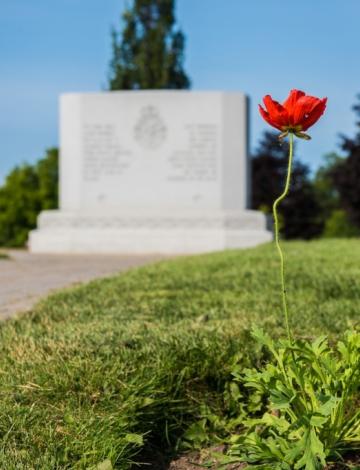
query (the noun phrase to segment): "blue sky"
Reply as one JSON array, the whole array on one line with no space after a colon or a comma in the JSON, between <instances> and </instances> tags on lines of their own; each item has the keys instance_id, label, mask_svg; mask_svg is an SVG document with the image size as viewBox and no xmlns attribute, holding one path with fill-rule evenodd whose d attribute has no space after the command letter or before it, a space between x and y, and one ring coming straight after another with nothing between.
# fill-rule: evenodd
<instances>
[{"instance_id":1,"label":"blue sky","mask_svg":"<svg viewBox=\"0 0 360 470\"><path fill-rule=\"evenodd\" d=\"M316 96L329 96L327 115L311 130L312 141L298 144L297 154L315 170L325 153L338 149L339 133L353 134L355 117L351 109L360 90L360 32L358 25L360 14L360 0L304 0L299 2L280 0L177 0L177 20L187 37L186 58L186 70L191 77L194 90L238 90L246 92L251 98L251 145L253 149L266 126L258 115L257 104L267 92L282 101L291 88L298 88ZM1 0L0 35L1 54L0 85L0 180L16 164L26 161L34 161L43 155L45 149L58 144L58 97L60 93L74 91L95 91L105 87L109 61L111 57L110 26L118 24L125 0Z\"/></svg>"}]
</instances>

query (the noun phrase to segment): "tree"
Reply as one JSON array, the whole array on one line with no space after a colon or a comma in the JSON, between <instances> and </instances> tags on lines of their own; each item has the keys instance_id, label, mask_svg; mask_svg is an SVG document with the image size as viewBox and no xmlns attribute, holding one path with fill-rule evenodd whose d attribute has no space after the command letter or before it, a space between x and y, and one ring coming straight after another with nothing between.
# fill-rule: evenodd
<instances>
[{"instance_id":1,"label":"tree","mask_svg":"<svg viewBox=\"0 0 360 470\"><path fill-rule=\"evenodd\" d=\"M150 89L186 89L190 87L190 81L183 68L185 39L183 34L179 29L175 29L174 0L134 0L131 8L126 9L123 15L124 27L122 33L118 33L114 28L112 32L112 42L113 56L110 65L109 90Z\"/></svg>"},{"instance_id":2,"label":"tree","mask_svg":"<svg viewBox=\"0 0 360 470\"><path fill-rule=\"evenodd\" d=\"M287 199L281 202L279 209L282 227L281 232L285 238L302 238L309 239L320 235L323 227L320 216L321 212L312 183L309 177L309 170L307 166L294 159L290 192ZM265 132L258 149L252 160L252 208L267 212L271 212L273 201L283 192L287 171L289 146L286 140L280 145L277 134L270 132Z\"/></svg>"},{"instance_id":3,"label":"tree","mask_svg":"<svg viewBox=\"0 0 360 470\"><path fill-rule=\"evenodd\" d=\"M347 212L343 209L340 198L340 194L334 184L334 176L344 161L343 157L333 152L324 156L324 162L317 171L313 182L316 195L319 204L321 208L322 218L324 222L324 230L322 236L328 238L340 237L345 238L356 236L359 234L359 231L350 220Z\"/></svg>"},{"instance_id":4,"label":"tree","mask_svg":"<svg viewBox=\"0 0 360 470\"><path fill-rule=\"evenodd\" d=\"M47 150L46 156L34 165L24 164L12 170L5 180L5 184L0 189L0 245L17 247L22 246L26 243L29 231L36 227L36 220L38 215L42 210L58 208L58 152L56 148Z\"/></svg>"},{"instance_id":5,"label":"tree","mask_svg":"<svg viewBox=\"0 0 360 470\"><path fill-rule=\"evenodd\" d=\"M46 151L46 156L38 161L35 167L36 172L38 176L38 182L39 198L41 202L41 210L49 210L58 208L58 196L59 192L58 190L59 186L58 182L59 178L59 152L57 148L51 148Z\"/></svg>"},{"instance_id":6,"label":"tree","mask_svg":"<svg viewBox=\"0 0 360 470\"><path fill-rule=\"evenodd\" d=\"M360 179L360 121L356 121L356 125L358 129L355 135L352 139L342 135L342 148L346 154L346 158L338 165L337 165L332 174L334 185L338 192L340 197L341 204L348 214L350 220L356 227L360 228L360 187L359 183ZM359 103L352 107L358 117L360 120L360 103ZM360 101L360 95L358 97Z\"/></svg>"},{"instance_id":7,"label":"tree","mask_svg":"<svg viewBox=\"0 0 360 470\"><path fill-rule=\"evenodd\" d=\"M326 220L325 223L324 231L322 235L325 238L344 238L359 237L360 233L359 229L352 224L349 220L347 213L342 209L335 209Z\"/></svg>"},{"instance_id":8,"label":"tree","mask_svg":"<svg viewBox=\"0 0 360 470\"><path fill-rule=\"evenodd\" d=\"M331 213L340 209L340 197L338 192L334 185L333 178L333 174L337 167L342 164L343 158L336 153L332 152L327 154L323 158L323 164L318 169L314 178L314 186L320 206L321 206L324 220L326 220L331 217Z\"/></svg>"}]
</instances>

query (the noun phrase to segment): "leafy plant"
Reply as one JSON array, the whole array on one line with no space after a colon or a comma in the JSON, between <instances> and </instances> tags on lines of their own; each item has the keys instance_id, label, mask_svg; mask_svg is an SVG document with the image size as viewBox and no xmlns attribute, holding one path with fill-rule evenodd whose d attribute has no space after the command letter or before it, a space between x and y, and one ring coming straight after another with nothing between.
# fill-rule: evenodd
<instances>
[{"instance_id":1,"label":"leafy plant","mask_svg":"<svg viewBox=\"0 0 360 470\"><path fill-rule=\"evenodd\" d=\"M274 469L298 469L315 470L323 468L328 462L339 460L348 451L356 449L360 450L360 410L356 410L360 380L360 334L356 332L348 332L343 341L339 341L335 350L329 347L326 337L318 337L312 342L305 340L290 341L282 340L275 342L260 329L255 329L253 335L271 354L274 360L266 364L262 370L249 369L243 374L235 374L235 379L258 394L262 394L267 404L267 411L259 417L254 416L244 421L246 432L241 435L232 437L228 461L241 461L254 464L260 463Z\"/></svg>"}]
</instances>

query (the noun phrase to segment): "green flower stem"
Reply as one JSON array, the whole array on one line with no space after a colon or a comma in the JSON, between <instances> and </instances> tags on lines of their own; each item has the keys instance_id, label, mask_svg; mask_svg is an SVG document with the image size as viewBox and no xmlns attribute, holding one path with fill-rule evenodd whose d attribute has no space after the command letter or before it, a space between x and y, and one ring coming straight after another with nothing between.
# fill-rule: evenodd
<instances>
[{"instance_id":1,"label":"green flower stem","mask_svg":"<svg viewBox=\"0 0 360 470\"><path fill-rule=\"evenodd\" d=\"M285 186L283 193L276 199L273 205L273 213L275 225L275 240L281 263L281 277L282 295L284 316L286 329L289 342L293 345L293 340L290 328L289 319L285 278L285 267L284 256L280 245L279 236L279 223L277 211L278 206L282 200L286 197L289 191L290 185L292 165L293 155L293 148L294 134L289 132L289 154L287 174ZM303 377L298 368L294 351L292 349L291 354L293 360L295 376L300 388L302 396L302 400L300 400L300 406L302 405L308 413L309 409L308 404L308 397L305 389ZM310 406L312 410L312 405L310 402Z\"/></svg>"},{"instance_id":2,"label":"green flower stem","mask_svg":"<svg viewBox=\"0 0 360 470\"><path fill-rule=\"evenodd\" d=\"M285 269L284 256L280 245L279 238L279 223L277 211L278 204L287 196L289 190L290 184L291 173L293 156L293 143L294 137L293 133L289 133L289 154L287 175L286 180L285 187L283 192L275 201L273 205L273 213L275 225L275 241L280 258L281 266L281 274L282 296L284 315L285 319L285 323L288 339L292 342L292 337L290 329L289 320L288 306L287 301L287 294L285 280Z\"/></svg>"}]
</instances>

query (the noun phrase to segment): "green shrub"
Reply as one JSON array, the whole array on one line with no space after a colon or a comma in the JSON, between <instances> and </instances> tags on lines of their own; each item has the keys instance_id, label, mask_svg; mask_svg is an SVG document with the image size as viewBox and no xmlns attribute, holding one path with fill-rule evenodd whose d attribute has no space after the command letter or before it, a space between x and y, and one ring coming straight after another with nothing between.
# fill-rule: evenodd
<instances>
[{"instance_id":1,"label":"green shrub","mask_svg":"<svg viewBox=\"0 0 360 470\"><path fill-rule=\"evenodd\" d=\"M338 209L333 211L328 219L326 220L323 235L323 237L328 238L346 238L355 237L360 235L359 229L352 224L349 220L346 212L342 209Z\"/></svg>"},{"instance_id":2,"label":"green shrub","mask_svg":"<svg viewBox=\"0 0 360 470\"><path fill-rule=\"evenodd\" d=\"M45 157L39 161L34 165L24 164L12 170L6 179L4 184L0 189L0 246L6 246L19 247L25 244L30 230L36 227L36 220L38 215L42 210L58 208L58 150L54 148L48 150Z\"/></svg>"}]
</instances>

